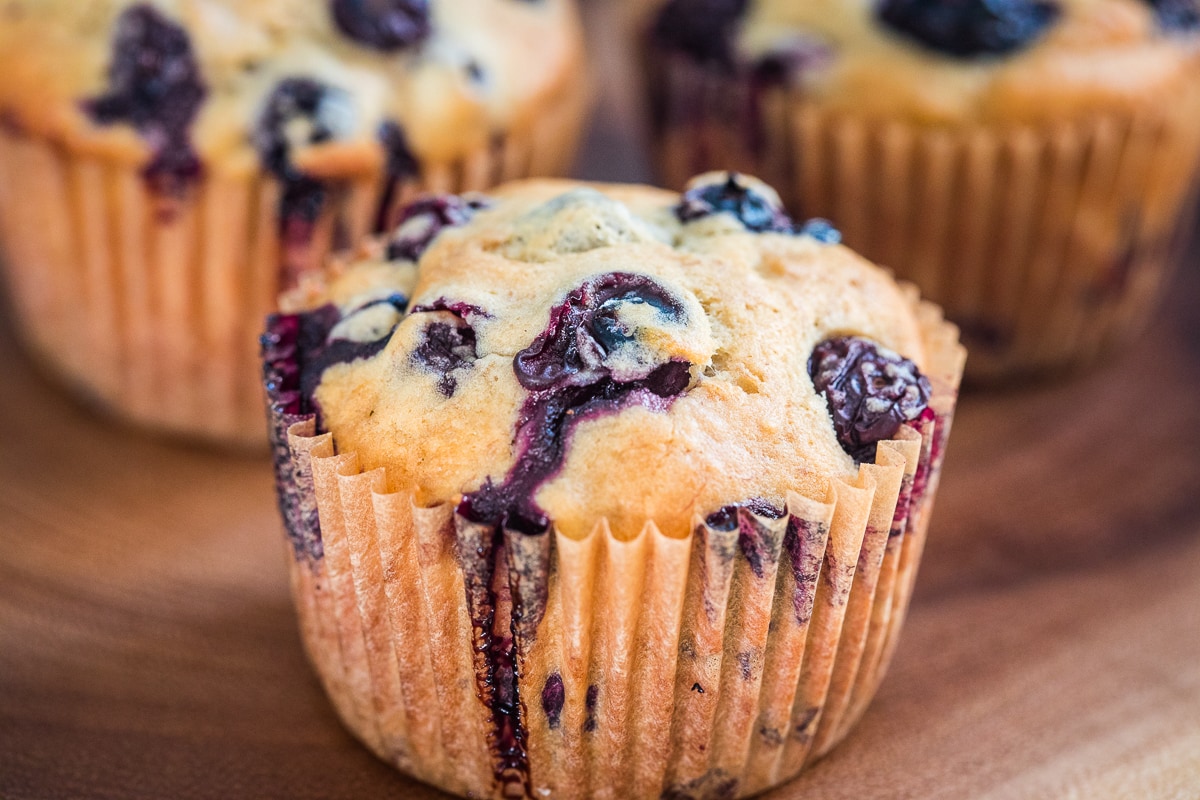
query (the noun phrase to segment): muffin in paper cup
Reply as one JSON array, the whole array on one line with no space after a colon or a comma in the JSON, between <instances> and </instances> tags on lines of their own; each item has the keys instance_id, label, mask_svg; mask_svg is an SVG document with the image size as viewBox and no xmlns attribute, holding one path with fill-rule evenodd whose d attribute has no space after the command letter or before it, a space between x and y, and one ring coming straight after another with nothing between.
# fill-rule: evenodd
<instances>
[{"instance_id":1,"label":"muffin in paper cup","mask_svg":"<svg viewBox=\"0 0 1200 800\"><path fill-rule=\"evenodd\" d=\"M516 177L559 174L570 166L587 103L580 26L572 0L404 3L192 0L146 3L15 0L0 19L0 240L18 332L42 364L81 394L117 416L166 432L227 443L264 444L255 337L280 292L294 285L297 275L320 265L329 251L392 224L398 208L422 192L474 191Z\"/></svg>"},{"instance_id":2,"label":"muffin in paper cup","mask_svg":"<svg viewBox=\"0 0 1200 800\"><path fill-rule=\"evenodd\" d=\"M827 223L793 224L769 188L749 178L717 173L698 178L685 196L643 187L523 181L486 196L427 198L408 210L399 229L301 281L263 336L263 356L280 504L289 543L292 589L308 656L344 724L380 758L428 784L467 797L733 798L753 795L794 776L837 744L865 711L895 650L924 543L965 353L941 311L840 245ZM469 208L455 225L440 223L443 207Z\"/></svg>"},{"instance_id":3,"label":"muffin in paper cup","mask_svg":"<svg viewBox=\"0 0 1200 800\"><path fill-rule=\"evenodd\" d=\"M718 166L752 172L774 182L791 210L831 219L844 233L847 244L916 284L957 323L973 355L967 379L990 383L1022 375L1048 374L1094 362L1149 322L1169 268L1180 261L1192 218L1200 144L1200 12L1188 2L1157 4L1133 0L988 4L892 1L869 4L832 0L716 4L723 10L696 22L701 0L672 0L639 16L653 142L666 184L679 187L693 173Z\"/></svg>"}]
</instances>

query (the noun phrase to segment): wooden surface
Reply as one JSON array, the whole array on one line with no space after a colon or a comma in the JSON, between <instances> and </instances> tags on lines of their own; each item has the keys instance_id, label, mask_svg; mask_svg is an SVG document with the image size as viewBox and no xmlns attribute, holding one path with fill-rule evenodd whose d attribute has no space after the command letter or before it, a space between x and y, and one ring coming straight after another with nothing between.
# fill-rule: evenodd
<instances>
[{"instance_id":1,"label":"wooden surface","mask_svg":"<svg viewBox=\"0 0 1200 800\"><path fill-rule=\"evenodd\" d=\"M1177 282L1169 308L1146 338L1105 369L1066 383L963 398L911 615L891 672L862 723L841 747L798 781L766 796L774 800L854 798L1200 798L1200 311L1200 272L1194 262ZM285 582L284 548L266 460L199 452L116 428L66 399L18 354L6 321L0 333L0 798L440 798L377 762L341 729L303 658ZM582 172L600 178L638 177L645 168L621 131L630 123L619 92L608 97ZM617 90L623 75L614 69L606 81Z\"/></svg>"}]
</instances>

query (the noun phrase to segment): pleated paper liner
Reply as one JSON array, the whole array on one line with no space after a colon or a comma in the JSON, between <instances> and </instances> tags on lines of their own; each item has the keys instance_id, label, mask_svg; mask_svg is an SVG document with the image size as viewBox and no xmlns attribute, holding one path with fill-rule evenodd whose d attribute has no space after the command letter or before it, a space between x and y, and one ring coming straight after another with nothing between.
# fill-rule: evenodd
<instances>
[{"instance_id":1,"label":"pleated paper liner","mask_svg":"<svg viewBox=\"0 0 1200 800\"><path fill-rule=\"evenodd\" d=\"M935 128L826 112L794 90L715 72L674 54L648 54L647 65L658 163L668 186L681 187L691 175L719 167L752 173L774 185L795 213L832 219L850 247L915 283L957 323L972 354L968 380L990 382L1016 375L1048 373L1090 364L1141 330L1152 318L1168 269L1179 261L1190 225L1200 154L1200 85L1172 86L1159 103L1147 100L1138 111L1114 112L1050 125Z\"/></svg>"},{"instance_id":2,"label":"pleated paper liner","mask_svg":"<svg viewBox=\"0 0 1200 800\"><path fill-rule=\"evenodd\" d=\"M451 506L417 508L410 494L390 488L383 468L363 472L356 453L336 453L331 434L316 435L314 420L276 414L272 425L283 512L292 547L292 583L306 649L332 702L348 728L381 758L421 780L465 797L741 798L785 781L844 738L875 692L895 648L921 555L964 358L955 329L928 303L919 305L934 393L927 415L879 446L875 463L863 465L853 482L833 481L821 496L789 495L785 517L774 521L741 510L735 531L716 530L697 518L691 536L665 537L650 521L633 540L616 539L602 518L587 537L575 540L555 531L536 536L484 527L456 515Z\"/></svg>"},{"instance_id":3,"label":"pleated paper liner","mask_svg":"<svg viewBox=\"0 0 1200 800\"><path fill-rule=\"evenodd\" d=\"M574 79L561 98L485 148L455 162L422 164L421 174L392 186L381 169L330 181L331 193L309 241L285 247L281 241L278 211L279 183L258 171L229 176L212 169L190 188L186 200L171 202L148 190L138 165L86 153L0 125L0 239L20 335L39 360L80 394L120 417L165 432L230 444L265 445L257 336L288 275L319 267L331 249L352 243L376 228L384 201L394 209L421 192L473 192L518 177L560 174L569 167L585 111L586 95Z\"/></svg>"}]
</instances>

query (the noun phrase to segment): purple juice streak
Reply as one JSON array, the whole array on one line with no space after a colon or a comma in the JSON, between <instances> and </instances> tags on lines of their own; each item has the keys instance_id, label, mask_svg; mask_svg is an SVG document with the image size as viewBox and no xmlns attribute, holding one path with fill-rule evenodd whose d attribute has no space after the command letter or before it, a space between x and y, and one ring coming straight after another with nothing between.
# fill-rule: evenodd
<instances>
[{"instance_id":1,"label":"purple juice streak","mask_svg":"<svg viewBox=\"0 0 1200 800\"><path fill-rule=\"evenodd\" d=\"M597 723L595 714L598 703L599 695L599 686L595 684L590 684L587 689L585 699L585 708L586 714L583 726L583 732L592 732L597 728Z\"/></svg>"},{"instance_id":2,"label":"purple juice streak","mask_svg":"<svg viewBox=\"0 0 1200 800\"><path fill-rule=\"evenodd\" d=\"M491 319L493 315L479 306L461 301L451 301L444 297L440 297L431 303L417 305L412 308L409 313L416 313L438 311L447 311L463 319L467 319L473 316L486 319Z\"/></svg>"},{"instance_id":3,"label":"purple juice streak","mask_svg":"<svg viewBox=\"0 0 1200 800\"><path fill-rule=\"evenodd\" d=\"M684 391L690 381L690 363L669 360L638 380L616 381L604 363L609 349L630 338L617 321L616 305L622 302L649 303L668 319L681 321L684 309L664 288L646 276L614 272L591 280L570 292L564 302L551 310L548 327L513 359L517 379L530 393L521 410L516 431L517 459L501 483L488 478L478 490L464 496L458 510L470 520L533 534L544 532L551 521L532 499L538 488L561 469L572 429L581 420L639 405L656 410L666 410L671 399Z\"/></svg>"},{"instance_id":4,"label":"purple juice streak","mask_svg":"<svg viewBox=\"0 0 1200 800\"><path fill-rule=\"evenodd\" d=\"M814 604L817 580L820 575L828 531L824 525L791 515L784 540L784 548L788 553L795 585L793 603L797 624L804 626L810 621Z\"/></svg>"},{"instance_id":5,"label":"purple juice streak","mask_svg":"<svg viewBox=\"0 0 1200 800\"><path fill-rule=\"evenodd\" d=\"M540 534L548 528L550 521L532 498L541 485L558 473L564 459L572 428L580 421L638 405L655 410L664 410L669 403L662 402L682 392L689 382L689 365L685 362L672 361L659 367L644 380L624 383L605 378L591 385L532 393L522 408L517 437L520 455L501 483L489 479L476 491L465 495L460 505L460 512L473 521L506 527L529 534Z\"/></svg>"},{"instance_id":6,"label":"purple juice streak","mask_svg":"<svg viewBox=\"0 0 1200 800\"><path fill-rule=\"evenodd\" d=\"M708 526L716 530L726 532L738 531L738 544L739 548L756 577L761 578L765 575L765 563L770 556L765 547L756 521L747 514L752 514L772 519L779 519L786 513L761 497L754 497L742 502L726 505L709 515L705 521Z\"/></svg>"},{"instance_id":7,"label":"purple juice streak","mask_svg":"<svg viewBox=\"0 0 1200 800\"><path fill-rule=\"evenodd\" d=\"M309 315L273 315L268 318L268 328L261 338L264 382L268 399L269 437L275 470L277 502L295 558L315 563L323 557L323 543L315 507L305 499L311 489L294 470L287 435L289 426L312 416L304 411L304 401L300 390L301 370L301 353L311 340L324 334L318 332L327 325L333 327L325 318L328 312L319 310Z\"/></svg>"},{"instance_id":8,"label":"purple juice streak","mask_svg":"<svg viewBox=\"0 0 1200 800\"><path fill-rule=\"evenodd\" d=\"M106 93L83 102L83 110L99 125L109 125L122 122L132 125L153 150L152 158L142 171L144 180L154 193L181 196L202 174L202 165L190 141L189 130L207 93L187 32L149 4L137 4L125 9L117 20L108 75L109 86Z\"/></svg>"},{"instance_id":9,"label":"purple juice streak","mask_svg":"<svg viewBox=\"0 0 1200 800\"><path fill-rule=\"evenodd\" d=\"M460 529L459 551L463 570L468 607L475 633L475 668L480 697L490 710L492 718L491 745L495 759L493 767L496 781L507 792L510 786L528 787L528 762L525 730L523 726L516 641L522 598L513 595L508 555L503 530L476 525Z\"/></svg>"},{"instance_id":10,"label":"purple juice streak","mask_svg":"<svg viewBox=\"0 0 1200 800\"><path fill-rule=\"evenodd\" d=\"M926 408L919 419L919 422L933 424L932 440L928 456L922 455L914 475L912 493L912 503L915 508L923 499L927 490L932 466L934 461L934 448L938 449L940 458L940 446L938 440L938 431L941 427L940 421L932 409Z\"/></svg>"},{"instance_id":11,"label":"purple juice streak","mask_svg":"<svg viewBox=\"0 0 1200 800\"><path fill-rule=\"evenodd\" d=\"M565 702L565 691L563 682L560 674L556 672L548 676L541 695L542 708L547 718L549 728L554 731L559 727L561 720L561 715Z\"/></svg>"},{"instance_id":12,"label":"purple juice streak","mask_svg":"<svg viewBox=\"0 0 1200 800\"><path fill-rule=\"evenodd\" d=\"M326 204L328 192L325 182L301 172L293 163L291 157L292 144L287 133L290 124L301 119L308 120L312 125L307 144L317 144L332 139L334 134L330 121L321 118L322 105L329 93L340 91L308 77L290 77L282 80L267 98L253 133L253 143L265 168L278 177L282 187L278 210L280 236L286 245L302 246L310 241L315 224Z\"/></svg>"},{"instance_id":13,"label":"purple juice streak","mask_svg":"<svg viewBox=\"0 0 1200 800\"><path fill-rule=\"evenodd\" d=\"M331 366L371 357L380 352L390 340L391 332L374 342L357 342L341 339L329 340L329 333L343 317L335 306L328 304L316 309L295 314L274 314L268 317L267 330L260 339L264 378L269 401L283 413L297 415L320 414L314 395L324 373ZM380 303L389 303L402 311L407 301L402 295L396 294L361 306L356 312Z\"/></svg>"}]
</instances>

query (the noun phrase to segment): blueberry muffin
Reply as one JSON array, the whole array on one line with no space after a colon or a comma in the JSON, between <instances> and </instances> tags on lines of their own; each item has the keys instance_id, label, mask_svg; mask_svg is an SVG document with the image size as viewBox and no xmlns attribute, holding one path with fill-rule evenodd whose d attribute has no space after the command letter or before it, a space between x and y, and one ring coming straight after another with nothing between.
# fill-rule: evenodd
<instances>
[{"instance_id":1,"label":"blueberry muffin","mask_svg":"<svg viewBox=\"0 0 1200 800\"><path fill-rule=\"evenodd\" d=\"M1137 330L1151 313L1166 267L1178 260L1179 232L1192 196L1200 151L1200 7L1192 0L779 0L670 0L641 15L651 114L662 172L672 186L714 163L753 171L778 183L789 209L834 220L851 246L913 281L959 325L973 356L967 378L1001 380L1016 374L1045 373L1089 362Z\"/></svg>"},{"instance_id":2,"label":"blueberry muffin","mask_svg":"<svg viewBox=\"0 0 1200 800\"><path fill-rule=\"evenodd\" d=\"M122 417L159 429L230 442L264 442L254 340L277 295L333 248L391 225L398 209L422 191L473 191L512 177L556 174L568 168L585 103L579 23L572 0L160 0L11 0L0 8L0 235L21 333L42 361L80 391Z\"/></svg>"},{"instance_id":3,"label":"blueberry muffin","mask_svg":"<svg viewBox=\"0 0 1200 800\"><path fill-rule=\"evenodd\" d=\"M293 588L309 655L345 724L380 756L411 775L456 794L477 797L741 798L786 780L841 740L870 699L890 658L919 560L963 360L956 329L884 272L837 244L838 234L827 222L794 223L771 188L745 176L716 172L698 177L682 196L657 189L544 181L508 184L489 195L425 197L404 209L396 230L302 281L270 323L262 343L281 507L292 551Z\"/></svg>"}]
</instances>

